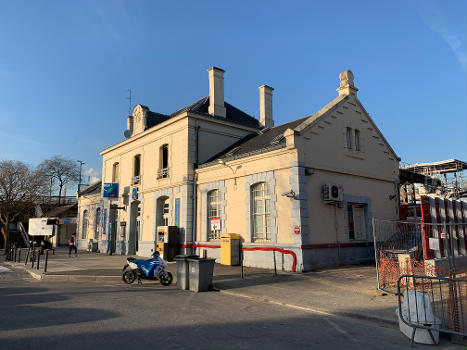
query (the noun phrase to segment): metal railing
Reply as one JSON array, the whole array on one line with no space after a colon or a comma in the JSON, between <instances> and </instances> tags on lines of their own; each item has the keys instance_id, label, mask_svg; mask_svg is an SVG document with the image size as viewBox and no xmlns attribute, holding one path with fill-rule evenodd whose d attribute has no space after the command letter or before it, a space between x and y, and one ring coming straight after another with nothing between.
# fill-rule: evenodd
<instances>
[{"instance_id":1,"label":"metal railing","mask_svg":"<svg viewBox=\"0 0 467 350\"><path fill-rule=\"evenodd\" d=\"M31 268L35 268L36 270L40 270L40 266L41 258L42 253L40 248L35 244L31 244L29 248L24 248L16 247L14 244L9 247L7 253L6 260L21 263L21 258L23 254L23 250L27 250L26 255L24 262L25 267L29 262L31 264ZM46 273L47 271L49 255L49 251L55 253L54 249L44 249L45 257L43 268L43 272Z\"/></svg>"},{"instance_id":2,"label":"metal railing","mask_svg":"<svg viewBox=\"0 0 467 350\"><path fill-rule=\"evenodd\" d=\"M438 277L421 275L412 275L406 274L399 277L397 282L399 315L402 321L408 326L413 328L412 332L410 345L413 346L415 336L417 329L423 329L427 330L434 344L438 343L433 335L433 331L443 332L461 336L463 337L467 336L467 278Z\"/></svg>"},{"instance_id":3,"label":"metal railing","mask_svg":"<svg viewBox=\"0 0 467 350\"><path fill-rule=\"evenodd\" d=\"M27 247L29 247L29 240L28 235L22 222L20 220L17 224L17 228L21 235L26 246Z\"/></svg>"},{"instance_id":4,"label":"metal railing","mask_svg":"<svg viewBox=\"0 0 467 350\"><path fill-rule=\"evenodd\" d=\"M157 179L166 178L170 177L169 176L169 168L162 168L157 171Z\"/></svg>"},{"instance_id":5,"label":"metal railing","mask_svg":"<svg viewBox=\"0 0 467 350\"><path fill-rule=\"evenodd\" d=\"M139 175L135 176L133 176L132 179L131 184L134 185L140 184L141 178L141 176Z\"/></svg>"}]
</instances>

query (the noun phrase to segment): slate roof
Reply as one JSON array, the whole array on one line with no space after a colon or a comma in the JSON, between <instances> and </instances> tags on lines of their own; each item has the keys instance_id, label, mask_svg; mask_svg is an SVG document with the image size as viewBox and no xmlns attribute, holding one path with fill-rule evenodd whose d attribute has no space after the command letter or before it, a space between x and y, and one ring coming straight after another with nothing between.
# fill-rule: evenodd
<instances>
[{"instance_id":1,"label":"slate roof","mask_svg":"<svg viewBox=\"0 0 467 350\"><path fill-rule=\"evenodd\" d=\"M69 205L65 205L56 207L52 209L45 214L46 217L57 217L65 213L70 210L72 210L76 211L77 209L77 204L71 204Z\"/></svg>"},{"instance_id":2,"label":"slate roof","mask_svg":"<svg viewBox=\"0 0 467 350\"><path fill-rule=\"evenodd\" d=\"M258 134L252 134L248 135L230 147L217 154L202 164L207 166L211 163L220 159L227 160L231 160L246 157L252 155L266 152L285 147L285 138L280 137L288 128L293 129L297 127L309 117L304 117L278 126L270 129L266 129Z\"/></svg>"},{"instance_id":3,"label":"slate roof","mask_svg":"<svg viewBox=\"0 0 467 350\"><path fill-rule=\"evenodd\" d=\"M166 115L148 110L147 115L147 117L146 124L147 122L146 129L148 129L167 120L171 118L171 116Z\"/></svg>"},{"instance_id":4,"label":"slate roof","mask_svg":"<svg viewBox=\"0 0 467 350\"><path fill-rule=\"evenodd\" d=\"M170 115L166 115L159 113L148 111L147 117L147 125L146 130L173 117L185 112L190 112L221 120L226 120L234 123L256 128L262 128L258 120L237 108L226 102L224 102L226 110L226 117L213 116L208 113L209 101L209 96L206 96L195 102L178 110Z\"/></svg>"},{"instance_id":5,"label":"slate roof","mask_svg":"<svg viewBox=\"0 0 467 350\"><path fill-rule=\"evenodd\" d=\"M102 183L102 181L99 181L95 183L78 192L78 196L93 194L102 192L101 191Z\"/></svg>"},{"instance_id":6,"label":"slate roof","mask_svg":"<svg viewBox=\"0 0 467 350\"><path fill-rule=\"evenodd\" d=\"M342 95L337 97L332 101L315 113L311 115L289 122L256 134L252 134L242 139L235 144L211 158L199 167L214 165L219 158L225 161L247 157L253 155L267 152L281 148L286 147L286 142L285 138L280 136L289 128L298 131L300 131L313 124L319 122L323 118L331 111L338 107L338 105L342 103L348 99L348 96Z\"/></svg>"}]
</instances>

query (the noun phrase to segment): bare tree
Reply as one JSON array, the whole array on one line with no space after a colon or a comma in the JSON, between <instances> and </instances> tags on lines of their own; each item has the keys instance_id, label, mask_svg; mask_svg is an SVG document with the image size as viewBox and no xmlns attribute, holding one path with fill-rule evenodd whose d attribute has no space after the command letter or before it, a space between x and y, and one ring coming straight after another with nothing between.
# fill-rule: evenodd
<instances>
[{"instance_id":1,"label":"bare tree","mask_svg":"<svg viewBox=\"0 0 467 350\"><path fill-rule=\"evenodd\" d=\"M42 173L55 179L58 181L59 194L58 197L58 204L60 204L62 191L64 186L68 184L75 184L79 182L80 176L79 167L73 160L65 158L61 156L54 156L53 158L47 159L43 161L39 164L38 168Z\"/></svg>"},{"instance_id":2,"label":"bare tree","mask_svg":"<svg viewBox=\"0 0 467 350\"><path fill-rule=\"evenodd\" d=\"M42 176L40 172L24 163L17 161L0 161L0 221L5 227L5 254L8 248L10 231L10 223L14 222L17 218L27 213L32 208L34 204L44 192L46 188L47 179Z\"/></svg>"}]
</instances>

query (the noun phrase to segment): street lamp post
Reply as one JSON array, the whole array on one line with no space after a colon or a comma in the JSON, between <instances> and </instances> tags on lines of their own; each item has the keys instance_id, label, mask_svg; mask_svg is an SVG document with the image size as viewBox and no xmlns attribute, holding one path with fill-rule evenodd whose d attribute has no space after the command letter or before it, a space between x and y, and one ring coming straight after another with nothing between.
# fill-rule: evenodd
<instances>
[{"instance_id":1,"label":"street lamp post","mask_svg":"<svg viewBox=\"0 0 467 350\"><path fill-rule=\"evenodd\" d=\"M80 163L80 172L79 179L78 188L78 192L80 191L80 187L82 179L82 165L86 163L85 162L80 160L77 160L78 163Z\"/></svg>"}]
</instances>

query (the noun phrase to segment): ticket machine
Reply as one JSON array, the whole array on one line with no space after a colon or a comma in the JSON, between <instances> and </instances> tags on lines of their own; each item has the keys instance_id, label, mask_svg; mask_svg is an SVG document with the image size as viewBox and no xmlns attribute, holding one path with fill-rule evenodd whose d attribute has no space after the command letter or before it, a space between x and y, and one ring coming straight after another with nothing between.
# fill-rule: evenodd
<instances>
[{"instance_id":1,"label":"ticket machine","mask_svg":"<svg viewBox=\"0 0 467 350\"><path fill-rule=\"evenodd\" d=\"M178 234L178 226L158 226L156 234L156 250L159 251L160 255L163 259L168 261L172 260L177 254L177 248L178 242L177 238Z\"/></svg>"}]
</instances>

